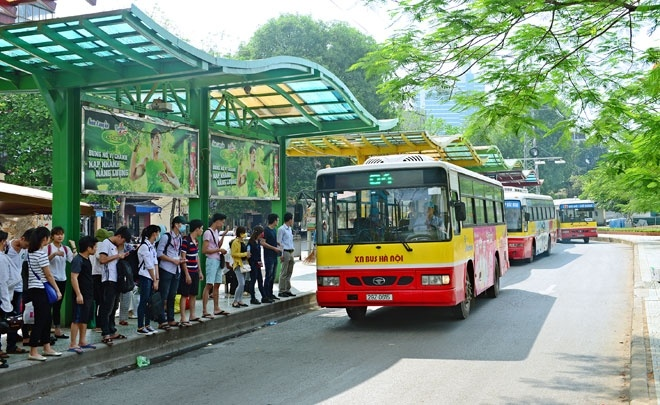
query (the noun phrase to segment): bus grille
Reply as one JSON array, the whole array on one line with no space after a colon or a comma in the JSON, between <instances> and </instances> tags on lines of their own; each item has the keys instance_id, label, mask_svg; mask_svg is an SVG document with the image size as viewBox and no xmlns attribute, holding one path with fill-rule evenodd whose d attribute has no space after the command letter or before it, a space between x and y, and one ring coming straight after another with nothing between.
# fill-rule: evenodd
<instances>
[{"instance_id":1,"label":"bus grille","mask_svg":"<svg viewBox=\"0 0 660 405\"><path fill-rule=\"evenodd\" d=\"M398 278L398 281L396 276L367 276L362 278L356 277L348 277L346 282L350 285L355 286L362 286L362 285L379 287L382 286L390 286L395 284L400 285L408 285L413 282L414 278L410 276L405 276Z\"/></svg>"}]
</instances>

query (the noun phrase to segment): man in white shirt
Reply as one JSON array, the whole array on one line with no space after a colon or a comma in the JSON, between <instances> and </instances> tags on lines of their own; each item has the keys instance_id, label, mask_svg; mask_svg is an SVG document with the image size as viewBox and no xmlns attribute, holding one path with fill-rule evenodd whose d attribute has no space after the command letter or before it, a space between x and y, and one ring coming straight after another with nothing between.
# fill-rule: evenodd
<instances>
[{"instance_id":1,"label":"man in white shirt","mask_svg":"<svg viewBox=\"0 0 660 405\"><path fill-rule=\"evenodd\" d=\"M294 265L294 248L292 228L293 222L293 213L288 212L283 216L284 224L278 229L277 236L277 242L282 252L281 260L282 266L279 281L279 297L293 297L296 295L290 292L291 286L290 281Z\"/></svg>"},{"instance_id":2,"label":"man in white shirt","mask_svg":"<svg viewBox=\"0 0 660 405\"><path fill-rule=\"evenodd\" d=\"M228 313L220 308L219 303L219 288L222 282L222 276L224 268L223 262L232 256L226 255L227 250L222 248L223 242L229 230L225 230L221 233L219 231L225 228L226 215L220 213L216 213L211 217L210 226L203 234L202 247L202 252L206 257L206 261L205 268L206 274L205 278L206 282L202 297L202 316L211 319L216 315L227 315ZM213 313L207 312L207 304L211 291L213 295Z\"/></svg>"},{"instance_id":3,"label":"man in white shirt","mask_svg":"<svg viewBox=\"0 0 660 405\"><path fill-rule=\"evenodd\" d=\"M23 300L23 292L22 269L23 263L26 259L27 249L29 246L29 240L34 228L30 228L24 232L21 238L10 240L7 255L13 264L10 270L14 273L12 278L17 278L22 281L15 286L12 301L13 309L14 313L21 314L21 304ZM7 336L7 353L12 354L21 354L26 353L28 351L17 345L18 335L16 331L11 331ZM27 326L23 326L22 331L23 340L27 342L29 335L29 330Z\"/></svg>"},{"instance_id":4,"label":"man in white shirt","mask_svg":"<svg viewBox=\"0 0 660 405\"><path fill-rule=\"evenodd\" d=\"M176 216L171 223L171 231L163 234L159 240L157 246L157 252L159 272L159 290L162 298L165 303L164 316L165 321L160 324L159 328L166 330L179 324L174 319L174 309L175 299L178 288L181 272L180 265L184 261L181 257L181 253L182 234L185 230L186 219L182 216Z\"/></svg>"},{"instance_id":5,"label":"man in white shirt","mask_svg":"<svg viewBox=\"0 0 660 405\"><path fill-rule=\"evenodd\" d=\"M97 324L102 330L102 342L108 345L112 345L114 339L121 339L126 337L118 333L115 324L115 314L119 306L118 298L119 296L117 286L117 260L122 259L128 254L124 252L123 245L132 238L130 231L127 227L123 226L115 231L113 236L100 243L97 248L98 252L99 262L103 267L102 280L102 291L103 297L98 319Z\"/></svg>"}]
</instances>

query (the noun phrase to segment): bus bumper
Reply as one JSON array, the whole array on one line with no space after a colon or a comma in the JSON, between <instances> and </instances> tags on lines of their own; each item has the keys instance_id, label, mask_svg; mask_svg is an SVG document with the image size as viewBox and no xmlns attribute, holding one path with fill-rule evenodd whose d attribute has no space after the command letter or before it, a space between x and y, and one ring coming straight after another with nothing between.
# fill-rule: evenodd
<instances>
[{"instance_id":1,"label":"bus bumper","mask_svg":"<svg viewBox=\"0 0 660 405\"><path fill-rule=\"evenodd\" d=\"M563 240L578 239L586 238L597 237L598 235L596 230L586 229L562 229L560 232L559 238Z\"/></svg>"},{"instance_id":2,"label":"bus bumper","mask_svg":"<svg viewBox=\"0 0 660 405\"><path fill-rule=\"evenodd\" d=\"M419 289L410 291L392 290L356 291L344 290L317 290L316 296L318 305L322 307L335 308L342 308L358 306L455 306L463 300L463 292L458 293L457 289L451 288L439 290L437 289L430 290Z\"/></svg>"},{"instance_id":3,"label":"bus bumper","mask_svg":"<svg viewBox=\"0 0 660 405\"><path fill-rule=\"evenodd\" d=\"M521 239L508 238L508 258L511 260L518 260L525 259L531 257L532 252L532 248L531 239Z\"/></svg>"}]
</instances>

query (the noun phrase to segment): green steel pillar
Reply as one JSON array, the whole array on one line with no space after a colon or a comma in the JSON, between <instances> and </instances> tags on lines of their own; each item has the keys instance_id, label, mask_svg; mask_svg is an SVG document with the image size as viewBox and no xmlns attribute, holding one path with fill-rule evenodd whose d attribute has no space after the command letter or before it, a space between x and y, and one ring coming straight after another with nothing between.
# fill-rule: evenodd
<instances>
[{"instance_id":1,"label":"green steel pillar","mask_svg":"<svg viewBox=\"0 0 660 405\"><path fill-rule=\"evenodd\" d=\"M52 90L44 91L46 102L53 117L54 124L53 141L53 168L52 173L53 179L52 222L53 226L62 226L65 230L65 245L70 239L77 243L80 237L81 226L80 222L81 216L80 206L81 192L82 127L81 123L82 111L79 89L68 89L59 91ZM71 284L67 283L62 310L63 327L69 326L71 320L71 296L72 292ZM67 279L70 279L70 269L67 263Z\"/></svg>"},{"instance_id":2,"label":"green steel pillar","mask_svg":"<svg viewBox=\"0 0 660 405\"><path fill-rule=\"evenodd\" d=\"M202 89L191 89L191 97L190 112L195 127L199 128L199 135L197 148L198 163L198 198L190 198L189 203L190 215L190 219L201 219L207 228L208 224L209 214L209 197L210 192L209 181L210 164L209 157L210 143L208 126L209 124L209 92L207 87Z\"/></svg>"},{"instance_id":3,"label":"green steel pillar","mask_svg":"<svg viewBox=\"0 0 660 405\"><path fill-rule=\"evenodd\" d=\"M209 224L209 207L210 185L209 181L210 165L210 159L209 114L209 91L207 87L200 89L191 89L190 94L190 111L194 126L199 129L199 133L197 149L198 183L198 198L189 198L190 219L201 219L206 230ZM205 255L201 253L201 249L198 257L202 271L206 277L205 266ZM205 284L205 280L200 283L198 298L200 298Z\"/></svg>"},{"instance_id":4,"label":"green steel pillar","mask_svg":"<svg viewBox=\"0 0 660 405\"><path fill-rule=\"evenodd\" d=\"M286 170L287 165L286 142L286 138L280 138L279 159L279 179L280 201L273 201L272 210L274 213L278 214L280 219L279 226L283 225L283 217L286 212L287 200L287 193ZM281 266L281 262L277 259L277 266L275 276L275 282L278 282L280 276Z\"/></svg>"}]
</instances>

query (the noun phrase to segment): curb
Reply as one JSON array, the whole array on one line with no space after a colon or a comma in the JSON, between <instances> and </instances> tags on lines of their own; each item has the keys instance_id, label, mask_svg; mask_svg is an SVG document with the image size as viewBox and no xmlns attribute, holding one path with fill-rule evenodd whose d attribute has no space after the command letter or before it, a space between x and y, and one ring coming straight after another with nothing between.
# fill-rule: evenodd
<instances>
[{"instance_id":1,"label":"curb","mask_svg":"<svg viewBox=\"0 0 660 405\"><path fill-rule=\"evenodd\" d=\"M633 299L630 350L629 377L629 403L637 405L655 403L657 404L654 386L653 375L649 370L653 370L648 331L646 324L646 311L644 303L644 297L636 293L637 286L642 280L638 254L638 250L634 241L607 236L598 236L592 240L613 243L619 243L633 246Z\"/></svg>"},{"instance_id":2,"label":"curb","mask_svg":"<svg viewBox=\"0 0 660 405\"><path fill-rule=\"evenodd\" d=\"M41 364L29 364L15 365L0 374L1 381L0 394L3 403L18 401L44 395L50 391L94 377L105 376L131 369L136 368L136 356L140 355L149 358L153 364L190 351L239 336L264 326L270 326L271 322L278 322L294 317L311 310L317 306L315 293L301 293L297 297L235 313L229 316L206 321L187 328L177 328L151 336L140 336L118 341L111 347L100 344L96 350L87 350L85 354L51 359Z\"/></svg>"}]
</instances>

